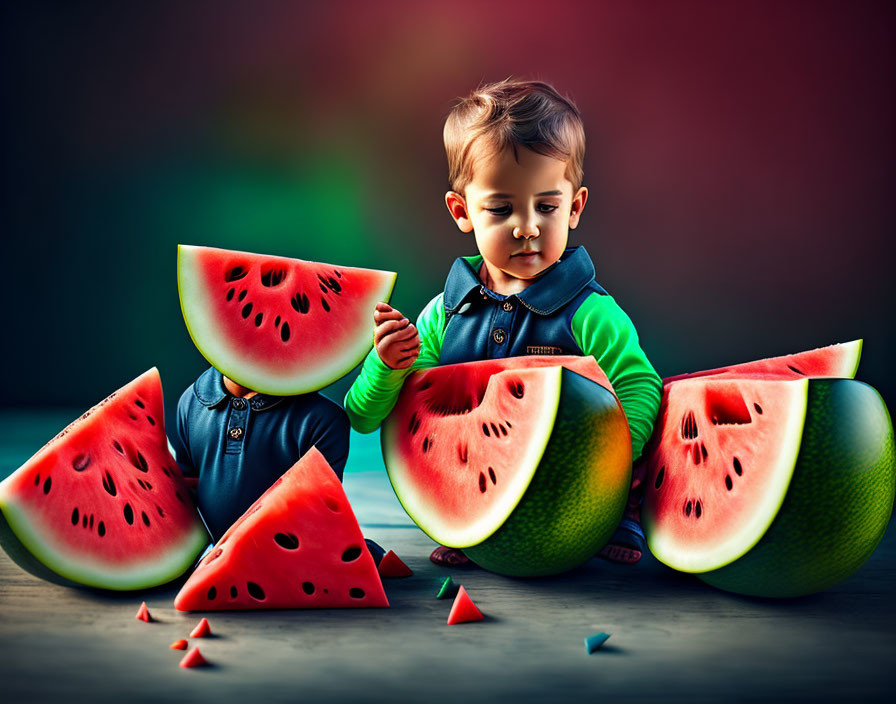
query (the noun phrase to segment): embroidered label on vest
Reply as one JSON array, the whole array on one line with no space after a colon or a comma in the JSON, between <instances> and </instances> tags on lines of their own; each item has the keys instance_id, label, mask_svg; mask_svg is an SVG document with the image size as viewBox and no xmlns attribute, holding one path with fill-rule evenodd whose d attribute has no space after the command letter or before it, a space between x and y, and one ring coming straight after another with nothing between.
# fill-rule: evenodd
<instances>
[{"instance_id":1,"label":"embroidered label on vest","mask_svg":"<svg viewBox=\"0 0 896 704\"><path fill-rule=\"evenodd\" d=\"M563 353L562 348L553 346L537 345L533 346L527 346L526 353L530 355L559 355Z\"/></svg>"}]
</instances>

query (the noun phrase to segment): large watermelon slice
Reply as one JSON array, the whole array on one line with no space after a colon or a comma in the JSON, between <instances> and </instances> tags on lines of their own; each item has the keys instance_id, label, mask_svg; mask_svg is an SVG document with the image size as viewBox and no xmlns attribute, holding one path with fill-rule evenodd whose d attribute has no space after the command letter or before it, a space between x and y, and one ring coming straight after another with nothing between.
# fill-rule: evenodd
<instances>
[{"instance_id":1,"label":"large watermelon slice","mask_svg":"<svg viewBox=\"0 0 896 704\"><path fill-rule=\"evenodd\" d=\"M183 316L195 345L214 367L241 385L260 392L277 395L294 395L318 390L346 374L363 359L373 344L373 312L376 302L389 300L396 276L393 272L346 267L214 248L180 245L178 249L178 285Z\"/></svg>"},{"instance_id":2,"label":"large watermelon slice","mask_svg":"<svg viewBox=\"0 0 896 704\"><path fill-rule=\"evenodd\" d=\"M849 379L772 380L713 377L679 381L667 386L654 435L646 454L648 474L642 519L651 552L664 563L680 571L693 572L711 585L743 594L780 597L808 594L827 588L853 573L869 556L885 532L894 502L894 446L892 425L884 401L871 386Z\"/></svg>"},{"instance_id":3,"label":"large watermelon slice","mask_svg":"<svg viewBox=\"0 0 896 704\"><path fill-rule=\"evenodd\" d=\"M405 510L424 532L443 545L460 548L479 565L504 574L526 576L552 574L571 569L588 560L609 538L621 517L631 480L631 440L625 416L602 371L592 357L542 357L528 356L444 366L413 373L406 380L396 405L383 427L382 438L384 458L392 485Z\"/></svg>"},{"instance_id":4,"label":"large watermelon slice","mask_svg":"<svg viewBox=\"0 0 896 704\"><path fill-rule=\"evenodd\" d=\"M749 376L757 378L784 378L827 377L854 378L858 367L862 349L862 339L841 343L802 352L743 363L707 370L667 377L663 381L667 384L684 379L711 376Z\"/></svg>"},{"instance_id":5,"label":"large watermelon slice","mask_svg":"<svg viewBox=\"0 0 896 704\"><path fill-rule=\"evenodd\" d=\"M8 554L24 568L46 579L66 584L74 583L116 590L142 589L167 582L185 572L209 539L174 460L169 453L165 432L162 390L158 372L154 367L116 392L68 426L0 485L0 540Z\"/></svg>"},{"instance_id":6,"label":"large watermelon slice","mask_svg":"<svg viewBox=\"0 0 896 704\"><path fill-rule=\"evenodd\" d=\"M189 578L175 598L174 607L183 611L277 608L382 607L388 604L376 566L370 554L341 484L321 453L313 447L271 486L226 532Z\"/></svg>"}]
</instances>

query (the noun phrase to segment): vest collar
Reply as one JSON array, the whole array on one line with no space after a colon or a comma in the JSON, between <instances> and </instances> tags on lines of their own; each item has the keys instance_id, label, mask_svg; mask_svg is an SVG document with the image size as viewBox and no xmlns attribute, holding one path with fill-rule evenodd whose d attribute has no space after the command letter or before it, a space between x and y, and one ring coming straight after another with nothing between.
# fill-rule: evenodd
<instances>
[{"instance_id":1,"label":"vest collar","mask_svg":"<svg viewBox=\"0 0 896 704\"><path fill-rule=\"evenodd\" d=\"M457 258L451 268L446 283L443 300L447 313L454 313L466 302L472 293L479 292L498 301L515 296L522 305L541 315L552 314L573 300L584 287L594 280L595 272L591 260L583 246L577 246L565 250L559 261L553 265L532 284L522 291L512 296L504 296L490 290L483 285L478 275L482 260L481 256Z\"/></svg>"},{"instance_id":2,"label":"vest collar","mask_svg":"<svg viewBox=\"0 0 896 704\"><path fill-rule=\"evenodd\" d=\"M205 371L196 381L193 385L193 390L196 397L205 407L212 408L233 397L226 389L223 382L223 374L213 367ZM281 402L284 397L273 396L259 393L245 400L253 410L262 411L272 407Z\"/></svg>"}]
</instances>

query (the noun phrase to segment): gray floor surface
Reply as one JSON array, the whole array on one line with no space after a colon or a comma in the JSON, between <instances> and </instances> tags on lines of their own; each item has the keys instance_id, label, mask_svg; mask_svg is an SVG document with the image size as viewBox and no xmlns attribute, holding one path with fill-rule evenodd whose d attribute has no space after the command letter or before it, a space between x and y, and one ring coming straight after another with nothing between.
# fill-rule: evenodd
<instances>
[{"instance_id":1,"label":"gray floor surface","mask_svg":"<svg viewBox=\"0 0 896 704\"><path fill-rule=\"evenodd\" d=\"M745 598L720 592L647 558L635 567L615 565L596 559L570 574L538 580L510 579L478 569L443 569L428 562L433 542L412 525L395 499L382 471L348 472L344 485L366 535L395 550L415 572L411 578L386 580L390 609L207 613L216 637L198 642L212 667L187 671L176 666L183 652L168 650L170 642L186 637L201 615L176 612L171 603L180 583L138 593L112 594L59 587L31 577L0 552L0 700L4 702L212 702L281 701L412 702L432 700L453 702L656 701L887 701L896 686L896 601L896 535L892 524L879 549L856 575L820 595L785 601ZM484 622L446 626L450 602L435 599L439 582L448 574L463 585L486 616ZM601 651L586 655L582 639L601 630L612 635ZM144 599L157 621L148 625L133 617ZM357 465L376 461L362 449Z\"/></svg>"}]
</instances>

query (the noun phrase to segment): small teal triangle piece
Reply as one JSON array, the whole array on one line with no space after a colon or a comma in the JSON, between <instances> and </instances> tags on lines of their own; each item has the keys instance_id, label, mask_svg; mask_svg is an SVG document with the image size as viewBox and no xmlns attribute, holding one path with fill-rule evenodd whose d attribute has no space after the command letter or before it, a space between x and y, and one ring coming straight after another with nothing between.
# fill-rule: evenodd
<instances>
[{"instance_id":1,"label":"small teal triangle piece","mask_svg":"<svg viewBox=\"0 0 896 704\"><path fill-rule=\"evenodd\" d=\"M602 632L588 637L584 639L586 651L588 654L592 654L602 646L611 635Z\"/></svg>"},{"instance_id":2,"label":"small teal triangle piece","mask_svg":"<svg viewBox=\"0 0 896 704\"><path fill-rule=\"evenodd\" d=\"M438 599L445 599L452 598L456 595L458 588L450 576L445 578L440 587L437 596Z\"/></svg>"}]
</instances>

